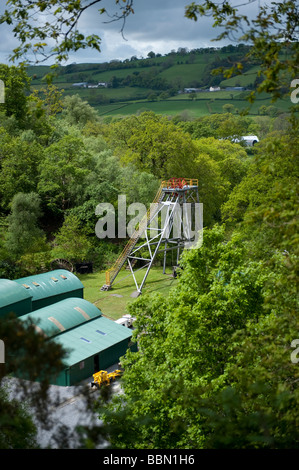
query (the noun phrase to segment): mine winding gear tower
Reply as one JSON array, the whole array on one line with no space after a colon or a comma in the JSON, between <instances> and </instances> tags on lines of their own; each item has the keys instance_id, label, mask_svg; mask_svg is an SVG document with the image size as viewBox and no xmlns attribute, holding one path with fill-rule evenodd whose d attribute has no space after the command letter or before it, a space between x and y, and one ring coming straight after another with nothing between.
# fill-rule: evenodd
<instances>
[{"instance_id":1,"label":"mine winding gear tower","mask_svg":"<svg viewBox=\"0 0 299 470\"><path fill-rule=\"evenodd\" d=\"M202 228L202 215L200 208L198 190L198 180L187 178L173 178L162 182L153 202L142 220L113 266L106 273L106 283L102 286L101 290L110 290L117 276L126 263L134 279L137 291L140 294L153 263L157 254L162 252L164 253L163 264L163 273L165 273L166 261L166 253L171 250L176 250L176 265L178 265L180 253L186 246L194 241L195 235L195 231ZM135 272L145 269L144 275L140 284L137 283ZM192 223L195 219L201 222L195 226L195 230L192 230Z\"/></svg>"}]
</instances>

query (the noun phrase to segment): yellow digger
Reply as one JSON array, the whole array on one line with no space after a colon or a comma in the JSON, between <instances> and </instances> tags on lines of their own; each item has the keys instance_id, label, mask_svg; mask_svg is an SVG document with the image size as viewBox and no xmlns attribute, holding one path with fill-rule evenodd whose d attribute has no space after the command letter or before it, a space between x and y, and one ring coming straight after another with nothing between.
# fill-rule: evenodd
<instances>
[{"instance_id":1,"label":"yellow digger","mask_svg":"<svg viewBox=\"0 0 299 470\"><path fill-rule=\"evenodd\" d=\"M122 371L118 369L108 373L107 371L103 370L100 371L94 374L93 375L93 382L91 382L91 387L95 386L99 389L101 385L108 385L114 380L118 377L122 375Z\"/></svg>"}]
</instances>

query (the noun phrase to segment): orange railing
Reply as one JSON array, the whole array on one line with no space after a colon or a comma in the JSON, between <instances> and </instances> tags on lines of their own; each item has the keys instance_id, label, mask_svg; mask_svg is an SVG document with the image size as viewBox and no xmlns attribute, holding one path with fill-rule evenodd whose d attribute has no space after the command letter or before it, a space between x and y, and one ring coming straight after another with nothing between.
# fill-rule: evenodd
<instances>
[{"instance_id":1,"label":"orange railing","mask_svg":"<svg viewBox=\"0 0 299 470\"><path fill-rule=\"evenodd\" d=\"M189 187L192 186L198 186L198 179L184 178L170 178L169 180L165 181L162 182L163 187L165 187L169 189L182 189L187 186Z\"/></svg>"}]
</instances>

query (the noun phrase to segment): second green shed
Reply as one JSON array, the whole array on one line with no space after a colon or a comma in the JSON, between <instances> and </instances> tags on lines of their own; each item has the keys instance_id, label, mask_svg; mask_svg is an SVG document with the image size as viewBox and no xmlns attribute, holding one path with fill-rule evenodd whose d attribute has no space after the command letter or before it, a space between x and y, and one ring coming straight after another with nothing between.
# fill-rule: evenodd
<instances>
[{"instance_id":1,"label":"second green shed","mask_svg":"<svg viewBox=\"0 0 299 470\"><path fill-rule=\"evenodd\" d=\"M27 321L33 324L38 332L48 338L50 338L76 327L84 323L100 316L102 316L102 312L93 304L84 299L73 297L75 298L69 298L43 308L34 311L22 316L21 320L25 322Z\"/></svg>"}]
</instances>

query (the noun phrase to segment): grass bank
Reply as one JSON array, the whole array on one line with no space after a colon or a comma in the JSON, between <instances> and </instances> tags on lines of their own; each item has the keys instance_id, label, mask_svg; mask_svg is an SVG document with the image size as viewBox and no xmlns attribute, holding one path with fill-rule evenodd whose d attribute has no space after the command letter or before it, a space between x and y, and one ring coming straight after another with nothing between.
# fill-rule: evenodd
<instances>
[{"instance_id":1,"label":"grass bank","mask_svg":"<svg viewBox=\"0 0 299 470\"><path fill-rule=\"evenodd\" d=\"M131 296L136 292L136 288L133 277L124 268L119 274L116 279L112 289L108 291L102 291L100 290L105 281L105 272L102 271L89 274L77 275L84 286L84 298L93 303L101 310L104 315L114 320L120 318L123 314L128 313L126 306L136 298ZM162 267L153 267L150 271L143 289L142 293L157 292L164 296L167 296L171 288L176 285L177 280L172 277L172 271L170 267L166 270L166 274L163 274ZM145 270L136 272L137 282L140 282L144 276Z\"/></svg>"}]
</instances>

